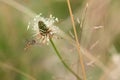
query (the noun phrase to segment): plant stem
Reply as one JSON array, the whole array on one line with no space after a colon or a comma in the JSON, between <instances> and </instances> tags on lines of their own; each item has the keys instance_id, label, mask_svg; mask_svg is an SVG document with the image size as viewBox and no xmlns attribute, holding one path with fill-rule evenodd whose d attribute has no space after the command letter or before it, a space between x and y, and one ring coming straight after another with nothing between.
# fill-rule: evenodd
<instances>
[{"instance_id":1,"label":"plant stem","mask_svg":"<svg viewBox=\"0 0 120 80\"><path fill-rule=\"evenodd\" d=\"M58 57L61 61L64 66L75 76L78 80L82 80L71 68L67 65L60 54L55 45L52 39L50 39L51 45L52 43L53 48L55 51Z\"/></svg>"},{"instance_id":2,"label":"plant stem","mask_svg":"<svg viewBox=\"0 0 120 80\"><path fill-rule=\"evenodd\" d=\"M86 72L83 59L80 49L80 45L78 40L78 36L76 30L76 28L73 15L71 7L70 0L67 0L68 7L70 15L73 28L76 42L76 46L79 54L80 59L79 57L80 61L81 67L83 78L83 80L86 80Z\"/></svg>"},{"instance_id":3,"label":"plant stem","mask_svg":"<svg viewBox=\"0 0 120 80\"><path fill-rule=\"evenodd\" d=\"M28 74L12 66L4 62L0 62L0 67L4 68L2 69L10 70L14 72L18 73L26 77L27 78L29 79L27 80L37 80L35 78Z\"/></svg>"}]
</instances>

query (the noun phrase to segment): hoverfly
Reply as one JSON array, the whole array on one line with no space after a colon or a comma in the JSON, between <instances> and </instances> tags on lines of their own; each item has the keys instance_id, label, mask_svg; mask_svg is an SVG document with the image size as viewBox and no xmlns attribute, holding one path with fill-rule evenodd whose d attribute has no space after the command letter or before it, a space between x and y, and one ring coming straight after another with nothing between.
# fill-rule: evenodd
<instances>
[{"instance_id":1,"label":"hoverfly","mask_svg":"<svg viewBox=\"0 0 120 80\"><path fill-rule=\"evenodd\" d=\"M45 43L47 40L47 38L50 38L54 35L52 34L51 33L52 30L46 26L46 24L42 21L38 21L38 23L39 33L35 36L33 40L27 41L25 48L25 50L29 48L31 46L36 44Z\"/></svg>"},{"instance_id":2,"label":"hoverfly","mask_svg":"<svg viewBox=\"0 0 120 80\"><path fill-rule=\"evenodd\" d=\"M51 31L45 24L43 21L39 21L38 24L40 34L45 37L49 36L49 37L53 35L50 33Z\"/></svg>"}]
</instances>

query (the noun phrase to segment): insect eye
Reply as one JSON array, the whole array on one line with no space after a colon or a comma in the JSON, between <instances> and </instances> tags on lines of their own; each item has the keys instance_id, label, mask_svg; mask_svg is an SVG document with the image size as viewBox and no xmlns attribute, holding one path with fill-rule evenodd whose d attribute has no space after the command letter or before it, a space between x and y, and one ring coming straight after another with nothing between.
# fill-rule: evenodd
<instances>
[{"instance_id":1,"label":"insect eye","mask_svg":"<svg viewBox=\"0 0 120 80\"><path fill-rule=\"evenodd\" d=\"M38 25L41 30L43 22L41 21L40 22L39 20Z\"/></svg>"},{"instance_id":2,"label":"insect eye","mask_svg":"<svg viewBox=\"0 0 120 80\"><path fill-rule=\"evenodd\" d=\"M44 24L42 21L40 21L39 20L38 25Z\"/></svg>"}]
</instances>

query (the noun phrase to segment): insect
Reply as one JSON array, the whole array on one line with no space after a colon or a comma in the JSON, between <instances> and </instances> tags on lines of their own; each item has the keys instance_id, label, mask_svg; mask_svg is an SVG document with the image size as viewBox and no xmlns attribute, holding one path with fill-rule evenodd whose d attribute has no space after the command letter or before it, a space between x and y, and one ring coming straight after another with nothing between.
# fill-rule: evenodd
<instances>
[{"instance_id":1,"label":"insect","mask_svg":"<svg viewBox=\"0 0 120 80\"><path fill-rule=\"evenodd\" d=\"M50 32L52 32L52 30L51 29L47 27L45 23L42 21L38 21L38 23L39 33L35 36L33 40L29 41L28 40L25 47L25 51L27 49L32 45L43 43L47 42L47 40L51 38L54 34Z\"/></svg>"},{"instance_id":2,"label":"insect","mask_svg":"<svg viewBox=\"0 0 120 80\"><path fill-rule=\"evenodd\" d=\"M36 38L41 40L42 43L48 42L46 41L49 40L51 38L53 38L51 37L55 34L51 32L53 31L48 27L46 25L43 21L39 21L38 24L39 29L39 33L36 37Z\"/></svg>"},{"instance_id":3,"label":"insect","mask_svg":"<svg viewBox=\"0 0 120 80\"><path fill-rule=\"evenodd\" d=\"M32 39L34 40L28 41L27 40L24 50L26 50L32 45L36 44L36 40Z\"/></svg>"},{"instance_id":4,"label":"insect","mask_svg":"<svg viewBox=\"0 0 120 80\"><path fill-rule=\"evenodd\" d=\"M39 31L42 36L47 36L45 37L50 36L51 36L51 31L53 30L51 30L47 27L43 21L39 21L38 23Z\"/></svg>"}]
</instances>

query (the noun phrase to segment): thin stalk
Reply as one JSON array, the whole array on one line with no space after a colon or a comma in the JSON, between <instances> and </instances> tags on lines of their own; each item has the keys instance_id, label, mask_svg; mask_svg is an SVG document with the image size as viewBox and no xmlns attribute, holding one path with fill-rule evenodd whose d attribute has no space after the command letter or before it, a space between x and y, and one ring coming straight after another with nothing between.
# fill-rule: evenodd
<instances>
[{"instance_id":1,"label":"thin stalk","mask_svg":"<svg viewBox=\"0 0 120 80\"><path fill-rule=\"evenodd\" d=\"M85 23L86 14L88 7L88 2L85 7L85 9L83 9L81 14L80 25L79 24L80 28L80 37L79 35L80 39L79 38L80 42L81 44L81 42L83 30L83 27ZM77 70L79 75L79 65L79 63L77 68L78 68ZM79 57L78 59L78 64L79 62Z\"/></svg>"},{"instance_id":2,"label":"thin stalk","mask_svg":"<svg viewBox=\"0 0 120 80\"><path fill-rule=\"evenodd\" d=\"M80 26L81 31L80 36L80 41L81 43L82 34L84 23L85 25L86 14L88 7L88 2L85 7L85 9L83 9L83 11L81 15Z\"/></svg>"},{"instance_id":3,"label":"thin stalk","mask_svg":"<svg viewBox=\"0 0 120 80\"><path fill-rule=\"evenodd\" d=\"M28 74L24 72L23 72L20 70L12 66L11 66L4 62L0 62L0 67L13 71L22 75L26 77L27 78L29 79L27 80L37 80L35 78Z\"/></svg>"},{"instance_id":4,"label":"thin stalk","mask_svg":"<svg viewBox=\"0 0 120 80\"><path fill-rule=\"evenodd\" d=\"M14 0L0 0L1 1L4 3L5 3L15 8L19 11L20 11L25 14L31 17L32 18L33 18L38 14L35 13L31 10L24 6L20 4Z\"/></svg>"},{"instance_id":5,"label":"thin stalk","mask_svg":"<svg viewBox=\"0 0 120 80\"><path fill-rule=\"evenodd\" d=\"M78 50L79 55L80 59L79 57L80 61L80 62L82 70L83 80L86 80L86 73L84 64L82 55L80 49L80 45L78 40L77 31L76 33L76 28L73 15L70 3L70 0L67 0L67 2L68 6L71 19L73 27L75 37L77 50Z\"/></svg>"},{"instance_id":6,"label":"thin stalk","mask_svg":"<svg viewBox=\"0 0 120 80\"><path fill-rule=\"evenodd\" d=\"M75 76L78 80L82 80L71 68L67 65L60 54L55 45L52 39L50 39L51 45L52 43L53 48L56 53L58 57L61 61L64 66Z\"/></svg>"}]
</instances>

